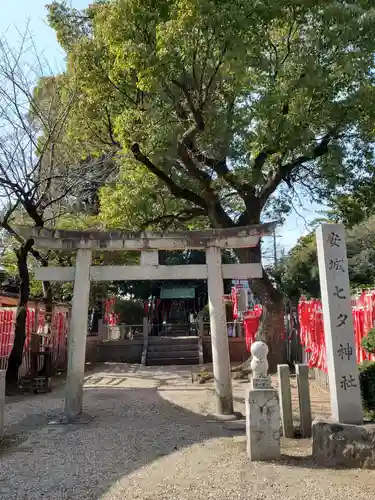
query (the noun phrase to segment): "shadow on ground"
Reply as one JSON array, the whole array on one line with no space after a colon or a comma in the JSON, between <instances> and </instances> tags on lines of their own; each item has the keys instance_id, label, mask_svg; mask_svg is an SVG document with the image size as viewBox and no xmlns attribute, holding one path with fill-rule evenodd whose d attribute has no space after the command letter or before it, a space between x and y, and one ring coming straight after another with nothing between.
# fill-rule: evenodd
<instances>
[{"instance_id":1,"label":"shadow on ground","mask_svg":"<svg viewBox=\"0 0 375 500\"><path fill-rule=\"evenodd\" d=\"M160 397L156 389L103 388L89 388L85 392L85 411L94 418L88 425L48 426L45 415L25 415L34 431L28 439L1 457L0 482L0 498L7 498L7 492L12 491L16 498L68 498L75 499L98 498L122 477L164 456L175 453L182 448L214 438L233 436L237 434L243 435L243 429L231 429L223 423L215 422L208 422L206 418L174 405ZM7 432L11 434L17 429L10 426ZM18 430L23 426L21 421L17 426ZM29 467L35 463L38 467Z\"/></svg>"},{"instance_id":2,"label":"shadow on ground","mask_svg":"<svg viewBox=\"0 0 375 500\"><path fill-rule=\"evenodd\" d=\"M0 457L0 499L43 500L112 498L112 491L121 480L129 478L129 492L135 485L135 477L140 477L139 483L144 484L144 474L156 475L163 489L165 474L173 477L168 480L174 484L174 464L181 469L179 474L186 475L187 463L192 462L207 483L212 480L212 469L219 476L225 475L231 466L250 483L259 464L249 464L246 457L245 422L221 423L195 412L194 405L189 404L199 392L199 404L207 402L207 408L213 402L214 392L211 385L190 385L190 368L183 367L141 367L137 365L105 364L94 374L87 373L84 401L84 411L93 417L90 423L83 425L55 426L46 425L48 420L60 414L63 407L63 392L59 389L51 394L38 396L13 404L9 401L8 422L15 421L6 430L10 446ZM279 479L289 474L297 474L301 480L315 469L310 453L310 440L283 440L281 461L276 464L264 464L271 475L277 471ZM235 396L237 403L243 402L243 398ZM18 440L12 437L18 434L23 438ZM149 495L141 498L153 498L151 490ZM191 411L177 404L191 407ZM174 397L180 391L182 397ZM307 470L298 473L301 468Z\"/></svg>"}]
</instances>

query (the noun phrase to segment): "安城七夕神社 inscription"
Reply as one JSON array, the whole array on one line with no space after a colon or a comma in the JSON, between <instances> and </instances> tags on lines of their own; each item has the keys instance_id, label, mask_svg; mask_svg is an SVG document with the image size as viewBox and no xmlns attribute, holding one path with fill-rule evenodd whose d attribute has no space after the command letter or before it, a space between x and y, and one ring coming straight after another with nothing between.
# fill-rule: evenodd
<instances>
[{"instance_id":1,"label":"\u5b89\u57ce\u4e03\u5915\u795e\u793e inscription","mask_svg":"<svg viewBox=\"0 0 375 500\"><path fill-rule=\"evenodd\" d=\"M346 322L348 318L348 315L346 314L340 313L337 317L338 324L335 326L338 328L340 328L345 325Z\"/></svg>"},{"instance_id":2,"label":"\u5b89\u57ce\u4e03\u5915\u795e\u793e inscription","mask_svg":"<svg viewBox=\"0 0 375 500\"><path fill-rule=\"evenodd\" d=\"M353 354L353 348L347 341L346 344L341 344L337 351L338 357L342 360L346 359L350 360ZM329 260L328 270L345 272L344 264L344 258L333 258ZM352 387L357 387L355 378L351 375L343 375L340 380L340 387L345 391ZM328 241L331 247L340 247L341 237L335 233L331 232L329 236ZM343 288L335 284L335 289L332 296L344 301L347 297ZM341 312L337 316L337 322L336 327L340 328L345 325L349 315Z\"/></svg>"},{"instance_id":3,"label":"\u5b89\u57ce\u4e03\u5915\u795e\u793e inscription","mask_svg":"<svg viewBox=\"0 0 375 500\"><path fill-rule=\"evenodd\" d=\"M329 243L331 247L340 247L341 238L340 235L336 234L335 232L331 232L328 237L328 243Z\"/></svg>"},{"instance_id":4,"label":"\u5b89\u57ce\u4e03\u5915\u795e\u793e inscription","mask_svg":"<svg viewBox=\"0 0 375 500\"><path fill-rule=\"evenodd\" d=\"M334 290L333 296L334 296L341 300L346 299L346 295L344 293L344 288L341 288L337 285L335 285L335 292Z\"/></svg>"},{"instance_id":5,"label":"\u5b89\u57ce\u4e03\u5915\u795e\u793e inscription","mask_svg":"<svg viewBox=\"0 0 375 500\"><path fill-rule=\"evenodd\" d=\"M330 259L329 264L329 269L331 270L345 272L345 269L343 265L343 258L336 258L334 259Z\"/></svg>"},{"instance_id":6,"label":"\u5b89\u57ce\u4e03\u5915\u795e\u793e inscription","mask_svg":"<svg viewBox=\"0 0 375 500\"><path fill-rule=\"evenodd\" d=\"M354 377L351 374L347 376L346 375L342 376L341 379L340 384L342 389L346 391L348 389L353 387L357 387L356 381Z\"/></svg>"},{"instance_id":7,"label":"\u5b89\u57ce\u4e03\u5915\u795e\u793e inscription","mask_svg":"<svg viewBox=\"0 0 375 500\"><path fill-rule=\"evenodd\" d=\"M340 345L339 349L337 351L339 357L343 360L346 358L346 359L350 360L353 354L353 349L347 341L345 345L341 344Z\"/></svg>"}]
</instances>

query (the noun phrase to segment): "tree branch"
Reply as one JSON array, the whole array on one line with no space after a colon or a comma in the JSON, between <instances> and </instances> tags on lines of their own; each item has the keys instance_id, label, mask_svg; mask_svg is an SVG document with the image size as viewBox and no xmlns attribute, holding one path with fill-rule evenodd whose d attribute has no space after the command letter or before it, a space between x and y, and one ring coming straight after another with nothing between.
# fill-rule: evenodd
<instances>
[{"instance_id":1,"label":"tree branch","mask_svg":"<svg viewBox=\"0 0 375 500\"><path fill-rule=\"evenodd\" d=\"M175 181L164 172L153 164L153 163L147 156L142 153L140 149L139 144L134 143L131 148L133 155L136 160L144 165L149 171L155 175L166 184L171 194L180 199L184 199L204 209L208 209L207 203L203 197L186 188L182 188L175 183Z\"/></svg>"},{"instance_id":2,"label":"tree branch","mask_svg":"<svg viewBox=\"0 0 375 500\"><path fill-rule=\"evenodd\" d=\"M172 83L175 85L182 91L185 97L188 104L189 109L194 117L195 125L196 132L204 130L204 122L202 112L202 107L196 107L193 101L192 97L186 84L179 81L173 78Z\"/></svg>"},{"instance_id":3,"label":"tree branch","mask_svg":"<svg viewBox=\"0 0 375 500\"><path fill-rule=\"evenodd\" d=\"M290 162L283 165L281 163L274 174L268 179L261 192L259 197L262 208L272 193L275 191L282 181L287 181L292 172L297 168L307 162L312 161L326 154L327 154L329 144L332 139L332 134L326 134L316 146L315 146L310 155L303 155Z\"/></svg>"},{"instance_id":4,"label":"tree branch","mask_svg":"<svg viewBox=\"0 0 375 500\"><path fill-rule=\"evenodd\" d=\"M25 240L11 227L8 221L9 220L3 220L0 224L10 235L14 237L17 242L21 245L25 245ZM40 252L31 247L29 251L29 252L35 259L41 263L43 267L47 267L48 263L48 261L44 258ZM32 241L32 245L34 243L33 239Z\"/></svg>"},{"instance_id":5,"label":"tree branch","mask_svg":"<svg viewBox=\"0 0 375 500\"><path fill-rule=\"evenodd\" d=\"M191 207L193 208L189 208L179 211L181 212L170 214L166 214L147 221L142 224L142 229L145 230L148 226L162 222L168 220L172 222L176 220L180 222L186 222L196 217L202 216L206 216L207 212L201 208L195 207Z\"/></svg>"},{"instance_id":6,"label":"tree branch","mask_svg":"<svg viewBox=\"0 0 375 500\"><path fill-rule=\"evenodd\" d=\"M121 145L115 138L114 135L114 131L112 122L111 117L109 111L107 107L105 107L105 110L108 122L108 130L110 139L113 145L120 149Z\"/></svg>"}]
</instances>

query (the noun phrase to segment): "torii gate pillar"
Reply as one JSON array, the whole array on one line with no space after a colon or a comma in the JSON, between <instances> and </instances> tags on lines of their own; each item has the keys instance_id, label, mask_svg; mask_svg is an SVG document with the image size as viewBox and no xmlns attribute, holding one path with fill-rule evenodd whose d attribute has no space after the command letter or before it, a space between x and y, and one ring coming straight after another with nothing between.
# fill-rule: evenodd
<instances>
[{"instance_id":1,"label":"torii gate pillar","mask_svg":"<svg viewBox=\"0 0 375 500\"><path fill-rule=\"evenodd\" d=\"M233 415L233 403L230 364L229 346L227 330L225 305L223 299L224 292L221 262L221 253L220 249L213 247L209 247L206 252L208 296L209 302L210 326L212 349L212 355L215 389L217 400L217 415Z\"/></svg>"},{"instance_id":2,"label":"torii gate pillar","mask_svg":"<svg viewBox=\"0 0 375 500\"><path fill-rule=\"evenodd\" d=\"M68 336L68 361L65 400L65 415L69 420L81 414L83 403L83 392L87 335L88 323L88 314L90 287L90 269L92 257L92 250L77 249L76 260L74 287L69 335Z\"/></svg>"}]
</instances>

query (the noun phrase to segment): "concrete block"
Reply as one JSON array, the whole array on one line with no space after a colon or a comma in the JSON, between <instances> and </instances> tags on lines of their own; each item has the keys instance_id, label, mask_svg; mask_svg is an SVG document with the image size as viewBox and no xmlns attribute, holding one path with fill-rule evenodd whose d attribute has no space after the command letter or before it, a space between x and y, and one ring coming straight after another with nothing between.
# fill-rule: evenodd
<instances>
[{"instance_id":1,"label":"concrete block","mask_svg":"<svg viewBox=\"0 0 375 500\"><path fill-rule=\"evenodd\" d=\"M5 402L5 390L6 374L6 370L0 370L0 441L3 439L4 435L4 422Z\"/></svg>"},{"instance_id":2,"label":"concrete block","mask_svg":"<svg viewBox=\"0 0 375 500\"><path fill-rule=\"evenodd\" d=\"M313 444L312 451L313 458L316 464L320 466L329 467L364 468L375 469L375 424L356 425L352 424L344 424L321 420L313 422L312 427Z\"/></svg>"},{"instance_id":3,"label":"concrete block","mask_svg":"<svg viewBox=\"0 0 375 500\"><path fill-rule=\"evenodd\" d=\"M276 460L280 459L280 412L277 391L272 389L247 389L245 398L246 410L247 455L251 461L255 461Z\"/></svg>"},{"instance_id":4,"label":"concrete block","mask_svg":"<svg viewBox=\"0 0 375 500\"><path fill-rule=\"evenodd\" d=\"M287 438L293 438L294 436L293 416L292 409L291 391L289 366L285 364L283 365L278 365L278 389L280 405L281 422L282 428L283 436Z\"/></svg>"},{"instance_id":5,"label":"concrete block","mask_svg":"<svg viewBox=\"0 0 375 500\"><path fill-rule=\"evenodd\" d=\"M311 437L312 431L312 425L311 406L309 386L309 370L308 365L303 364L299 365L296 365L296 371L298 394L299 401L300 419L300 428L302 437L306 438Z\"/></svg>"}]
</instances>

